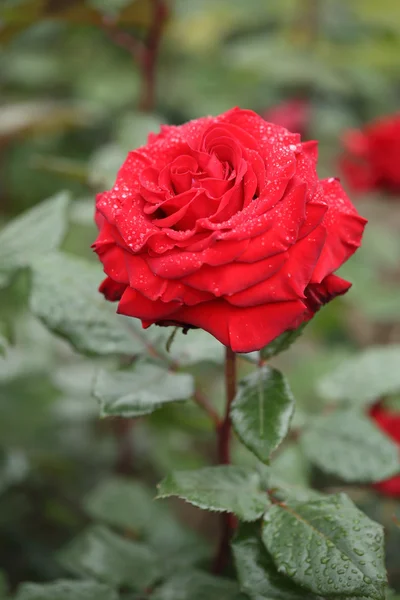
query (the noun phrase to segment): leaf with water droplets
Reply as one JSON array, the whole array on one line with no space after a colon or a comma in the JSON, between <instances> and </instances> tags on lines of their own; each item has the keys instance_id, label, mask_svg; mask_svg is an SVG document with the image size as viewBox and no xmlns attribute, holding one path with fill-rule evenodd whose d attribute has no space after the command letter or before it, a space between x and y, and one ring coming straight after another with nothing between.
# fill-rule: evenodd
<instances>
[{"instance_id":1,"label":"leaf with water droplets","mask_svg":"<svg viewBox=\"0 0 400 600\"><path fill-rule=\"evenodd\" d=\"M126 354L131 355L136 353L135 340L130 334L125 321L115 313L115 309L107 303L97 290L102 277L101 267L83 260L60 253L53 253L34 262L30 306L33 313L54 333L66 339L80 352L91 355Z\"/></svg>"},{"instance_id":2,"label":"leaf with water droplets","mask_svg":"<svg viewBox=\"0 0 400 600\"><path fill-rule=\"evenodd\" d=\"M317 597L309 593L299 586L286 576L278 572L271 556L264 546L260 537L260 525L241 523L232 543L232 549L237 572L242 591L246 593L252 600L316 600Z\"/></svg>"},{"instance_id":3,"label":"leaf with water droplets","mask_svg":"<svg viewBox=\"0 0 400 600\"><path fill-rule=\"evenodd\" d=\"M317 390L320 395L329 402L350 401L353 406L364 406L373 403L380 397L394 395L400 391L400 345L391 345L389 346L376 346L358 354L353 358L348 359L331 373L323 377L318 383Z\"/></svg>"},{"instance_id":4,"label":"leaf with water droplets","mask_svg":"<svg viewBox=\"0 0 400 600\"><path fill-rule=\"evenodd\" d=\"M100 402L102 416L117 416L129 418L133 418L149 414L167 403L186 400L192 396L194 391L194 385L192 375L185 373L173 373L154 364L139 361L132 369L110 373L103 370L98 372L94 383L93 394Z\"/></svg>"},{"instance_id":5,"label":"leaf with water droplets","mask_svg":"<svg viewBox=\"0 0 400 600\"><path fill-rule=\"evenodd\" d=\"M302 334L305 327L308 323L304 323L294 330L289 330L285 332L276 338L266 346L260 350L260 355L263 360L268 360L273 357L281 353L289 348Z\"/></svg>"},{"instance_id":6,"label":"leaf with water droplets","mask_svg":"<svg viewBox=\"0 0 400 600\"><path fill-rule=\"evenodd\" d=\"M288 432L294 409L294 398L287 382L283 375L275 369L266 366L257 370L240 381L239 388L231 408L231 418L235 430L241 440L263 463L268 461L271 453L277 448Z\"/></svg>"},{"instance_id":7,"label":"leaf with water droplets","mask_svg":"<svg viewBox=\"0 0 400 600\"><path fill-rule=\"evenodd\" d=\"M323 596L364 596L378 600L385 599L386 576L383 547L383 528L371 520L359 510L345 494L340 494L309 502L293 502L275 504L266 514L263 526L262 539L267 549L271 554L278 570L290 577L293 581L314 593Z\"/></svg>"},{"instance_id":8,"label":"leaf with water droplets","mask_svg":"<svg viewBox=\"0 0 400 600\"><path fill-rule=\"evenodd\" d=\"M368 417L354 410L348 409L317 417L309 423L301 438L301 446L309 460L326 472L334 474L347 481L355 481L367 483L379 481L393 476L400 472L400 463L397 446L383 433L376 426Z\"/></svg>"},{"instance_id":9,"label":"leaf with water droplets","mask_svg":"<svg viewBox=\"0 0 400 600\"><path fill-rule=\"evenodd\" d=\"M158 486L158 498L165 498L171 496L177 496L202 509L220 512L230 512L236 515L243 521L253 521L258 519L268 507L269 503L267 494L261 490L259 474L244 467L225 465L212 467L207 467L192 471L176 471L167 476Z\"/></svg>"}]
</instances>

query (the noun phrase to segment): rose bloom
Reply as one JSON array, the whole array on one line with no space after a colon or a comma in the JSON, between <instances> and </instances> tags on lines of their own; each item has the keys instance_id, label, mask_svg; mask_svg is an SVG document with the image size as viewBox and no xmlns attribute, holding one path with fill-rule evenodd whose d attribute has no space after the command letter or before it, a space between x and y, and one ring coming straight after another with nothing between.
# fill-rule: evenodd
<instances>
[{"instance_id":1,"label":"rose bloom","mask_svg":"<svg viewBox=\"0 0 400 600\"><path fill-rule=\"evenodd\" d=\"M368 125L362 130L352 130L346 133L343 140L345 152L340 161L342 170L350 185L354 190L359 192L375 190L380 190L392 193L400 193L400 113L391 116L385 117L375 121Z\"/></svg>"},{"instance_id":2,"label":"rose bloom","mask_svg":"<svg viewBox=\"0 0 400 600\"><path fill-rule=\"evenodd\" d=\"M146 145L130 153L119 172L113 189L97 196L96 221L100 231L94 246L107 276L99 288L108 300L119 301L118 313L141 319L145 329L153 324L203 328L236 352L247 352L260 349L286 330L295 328L312 317L322 304L347 291L351 284L332 273L358 249L366 221L358 215L336 179L319 180L316 172L317 142L301 143L299 135L265 121L252 111L235 108L217 117L200 118L179 126L163 126L159 135L151 134Z\"/></svg>"},{"instance_id":3,"label":"rose bloom","mask_svg":"<svg viewBox=\"0 0 400 600\"><path fill-rule=\"evenodd\" d=\"M385 408L380 404L376 404L370 411L370 415L378 427L399 445L399 458L400 456L400 413L389 410ZM399 475L384 481L374 484L374 488L383 494L386 495L400 498L400 473Z\"/></svg>"}]
</instances>

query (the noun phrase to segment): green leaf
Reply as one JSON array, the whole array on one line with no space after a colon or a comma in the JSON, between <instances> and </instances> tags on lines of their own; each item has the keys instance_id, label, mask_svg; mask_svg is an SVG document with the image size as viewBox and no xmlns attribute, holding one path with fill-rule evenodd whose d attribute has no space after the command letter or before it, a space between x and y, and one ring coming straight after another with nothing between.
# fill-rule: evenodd
<instances>
[{"instance_id":1,"label":"green leaf","mask_svg":"<svg viewBox=\"0 0 400 600\"><path fill-rule=\"evenodd\" d=\"M88 180L91 185L100 189L105 188L110 189L114 184L118 170L119 170L126 158L126 153L117 144L108 144L97 149L91 157L88 167Z\"/></svg>"},{"instance_id":2,"label":"green leaf","mask_svg":"<svg viewBox=\"0 0 400 600\"><path fill-rule=\"evenodd\" d=\"M67 210L70 198L65 191L41 203L15 219L0 231L0 276L2 284L8 282L10 274L19 269L31 265L33 261L40 256L45 255L59 246L65 234L67 223Z\"/></svg>"},{"instance_id":3,"label":"green leaf","mask_svg":"<svg viewBox=\"0 0 400 600\"><path fill-rule=\"evenodd\" d=\"M269 367L265 366L240 381L238 391L231 408L231 416L234 429L241 440L262 462L267 462L271 454L280 444L288 432L294 409L294 399L288 384L286 380L280 372Z\"/></svg>"},{"instance_id":4,"label":"green leaf","mask_svg":"<svg viewBox=\"0 0 400 600\"><path fill-rule=\"evenodd\" d=\"M164 122L162 118L154 114L139 112L125 112L118 123L116 135L117 140L120 146L126 153L146 144L149 134L152 133L159 134L161 125Z\"/></svg>"},{"instance_id":5,"label":"green leaf","mask_svg":"<svg viewBox=\"0 0 400 600\"><path fill-rule=\"evenodd\" d=\"M244 467L224 466L207 467L193 471L174 472L167 476L158 486L158 498L165 498L171 496L177 496L204 510L235 513L242 521L253 521L258 519L266 509L269 503L266 493L260 490L260 478L258 474Z\"/></svg>"},{"instance_id":6,"label":"green leaf","mask_svg":"<svg viewBox=\"0 0 400 600\"><path fill-rule=\"evenodd\" d=\"M151 596L151 600L245 600L238 587L237 583L231 580L214 576L210 574L195 570L179 573L173 576L160 586L155 591Z\"/></svg>"},{"instance_id":7,"label":"green leaf","mask_svg":"<svg viewBox=\"0 0 400 600\"><path fill-rule=\"evenodd\" d=\"M188 330L187 334L183 334L181 329L178 331L171 347L170 354L171 358L175 360L182 366L190 366L202 362L223 363L224 359L224 347L214 337L204 330L199 329L195 330Z\"/></svg>"},{"instance_id":8,"label":"green leaf","mask_svg":"<svg viewBox=\"0 0 400 600\"><path fill-rule=\"evenodd\" d=\"M291 484L291 485L306 486L309 484L310 476L310 466L300 449L298 444L291 443L272 460L270 471L272 477L281 479Z\"/></svg>"},{"instance_id":9,"label":"green leaf","mask_svg":"<svg viewBox=\"0 0 400 600\"><path fill-rule=\"evenodd\" d=\"M128 529L133 532L138 532L149 531L158 507L154 501L154 497L149 490L143 483L119 477L112 477L102 482L86 496L84 503L85 509L92 518L112 526L118 527L124 530Z\"/></svg>"},{"instance_id":10,"label":"green leaf","mask_svg":"<svg viewBox=\"0 0 400 600\"><path fill-rule=\"evenodd\" d=\"M318 595L327 596L364 596L378 600L383 600L385 596L386 574L384 561L383 538L383 528L358 510L348 497L343 494L338 494L323 499L309 502L292 502L273 505L265 516L263 527L262 538L267 549L271 554L279 571L288 576L296 583Z\"/></svg>"},{"instance_id":11,"label":"green leaf","mask_svg":"<svg viewBox=\"0 0 400 600\"><path fill-rule=\"evenodd\" d=\"M91 355L134 354L136 349L134 340L126 326L126 321L115 314L115 310L101 295L97 290L102 277L100 266L93 265L83 260L58 253L54 253L37 261L33 264L33 276L30 306L33 313L54 333L66 339L80 352Z\"/></svg>"},{"instance_id":12,"label":"green leaf","mask_svg":"<svg viewBox=\"0 0 400 600\"><path fill-rule=\"evenodd\" d=\"M116 535L105 527L93 526L71 542L68 546L59 553L60 562L66 569L78 575L90 577L114 586L125 586L135 589L144 590L155 582L161 575L156 553L143 543L135 542Z\"/></svg>"},{"instance_id":13,"label":"green leaf","mask_svg":"<svg viewBox=\"0 0 400 600\"><path fill-rule=\"evenodd\" d=\"M237 572L242 591L248 595L251 600L310 600L316 597L308 593L284 575L278 572L271 556L264 546L260 537L260 525L241 523L232 543L232 549Z\"/></svg>"},{"instance_id":14,"label":"green leaf","mask_svg":"<svg viewBox=\"0 0 400 600\"><path fill-rule=\"evenodd\" d=\"M150 413L168 403L176 401L185 401L194 394L194 385L192 376L188 374L173 373L150 363L140 362L135 365L133 370L110 373L105 371L99 371L94 382L93 395L100 401L101 417L116 416L131 418L142 416Z\"/></svg>"},{"instance_id":15,"label":"green leaf","mask_svg":"<svg viewBox=\"0 0 400 600\"><path fill-rule=\"evenodd\" d=\"M285 332L276 338L266 346L260 350L260 355L263 360L267 360L275 356L288 349L302 334L305 327L307 323L301 324L301 326L294 330L289 330Z\"/></svg>"},{"instance_id":16,"label":"green leaf","mask_svg":"<svg viewBox=\"0 0 400 600\"><path fill-rule=\"evenodd\" d=\"M8 344L6 339L0 334L0 356L5 356Z\"/></svg>"},{"instance_id":17,"label":"green leaf","mask_svg":"<svg viewBox=\"0 0 400 600\"><path fill-rule=\"evenodd\" d=\"M377 346L360 353L353 358L348 359L331 373L319 380L317 389L318 393L329 402L346 401L351 401L353 405L362 406L373 403L380 397L394 394L400 391L400 345L391 345L389 346Z\"/></svg>"},{"instance_id":18,"label":"green leaf","mask_svg":"<svg viewBox=\"0 0 400 600\"><path fill-rule=\"evenodd\" d=\"M400 462L398 454L398 447L366 416L354 410L348 409L317 417L311 421L300 438L302 448L309 460L323 470L338 476L346 481L356 481L366 483L379 481L394 476L400 472Z\"/></svg>"},{"instance_id":19,"label":"green leaf","mask_svg":"<svg viewBox=\"0 0 400 600\"><path fill-rule=\"evenodd\" d=\"M106 585L90 581L73 581L61 580L56 582L44 584L24 583L19 588L15 600L117 600L118 597L116 592Z\"/></svg>"}]
</instances>

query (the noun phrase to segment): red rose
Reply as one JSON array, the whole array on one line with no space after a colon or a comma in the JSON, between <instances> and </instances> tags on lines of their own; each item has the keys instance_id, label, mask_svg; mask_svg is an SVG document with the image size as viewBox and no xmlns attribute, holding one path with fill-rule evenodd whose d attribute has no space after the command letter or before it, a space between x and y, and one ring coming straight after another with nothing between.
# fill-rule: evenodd
<instances>
[{"instance_id":1,"label":"red rose","mask_svg":"<svg viewBox=\"0 0 400 600\"><path fill-rule=\"evenodd\" d=\"M400 454L400 413L391 411L384 408L378 404L369 411L372 418L381 430L388 434L388 436L398 444L399 448L399 456ZM383 494L389 496L400 497L400 475L399 475L373 485L374 487Z\"/></svg>"},{"instance_id":2,"label":"red rose","mask_svg":"<svg viewBox=\"0 0 400 600\"><path fill-rule=\"evenodd\" d=\"M341 159L341 167L351 186L357 191L382 190L394 193L400 193L400 113L393 116L383 118L367 125L363 131L355 130L347 132L343 141L346 152Z\"/></svg>"},{"instance_id":3,"label":"red rose","mask_svg":"<svg viewBox=\"0 0 400 600\"><path fill-rule=\"evenodd\" d=\"M317 146L316 142L300 143L299 135L266 122L253 111L234 109L217 117L202 118L177 127L163 126L159 135L151 134L147 145L130 153L119 172L113 189L98 196L96 218L100 231L94 246L108 276L99 288L108 300L119 300L118 313L142 319L143 326L172 324L205 329L234 351L247 352L259 349L288 329L295 328L310 318L322 304L347 291L351 284L332 274L359 247L365 220L358 215L336 179L319 181L316 170Z\"/></svg>"}]
</instances>

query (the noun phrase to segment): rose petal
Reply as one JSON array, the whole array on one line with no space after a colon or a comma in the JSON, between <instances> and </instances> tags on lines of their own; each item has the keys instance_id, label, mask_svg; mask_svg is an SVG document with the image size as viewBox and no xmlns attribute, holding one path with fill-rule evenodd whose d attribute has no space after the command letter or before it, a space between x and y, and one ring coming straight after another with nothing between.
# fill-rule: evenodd
<instances>
[{"instance_id":1,"label":"rose petal","mask_svg":"<svg viewBox=\"0 0 400 600\"><path fill-rule=\"evenodd\" d=\"M312 282L320 282L328 275L340 267L356 250L361 244L362 235L367 221L359 215L351 203L340 184L337 180L332 178L321 182L324 192L324 197L328 204L328 210L322 222L327 232L327 238L322 252L312 278Z\"/></svg>"}]
</instances>

